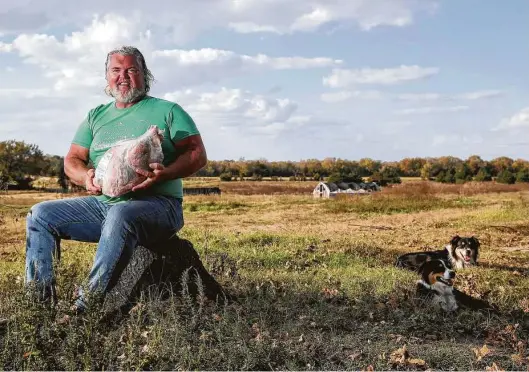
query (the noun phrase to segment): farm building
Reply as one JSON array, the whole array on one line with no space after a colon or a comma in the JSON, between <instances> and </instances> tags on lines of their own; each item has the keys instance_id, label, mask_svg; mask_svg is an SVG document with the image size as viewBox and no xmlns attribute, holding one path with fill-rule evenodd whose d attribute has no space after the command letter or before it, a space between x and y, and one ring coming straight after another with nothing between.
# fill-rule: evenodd
<instances>
[{"instance_id":1,"label":"farm building","mask_svg":"<svg viewBox=\"0 0 529 372\"><path fill-rule=\"evenodd\" d=\"M375 191L380 191L380 186L374 182L364 183L347 183L343 182L335 183L320 182L313 190L313 196L316 198L328 198L333 197L339 194L362 194L369 193Z\"/></svg>"}]
</instances>

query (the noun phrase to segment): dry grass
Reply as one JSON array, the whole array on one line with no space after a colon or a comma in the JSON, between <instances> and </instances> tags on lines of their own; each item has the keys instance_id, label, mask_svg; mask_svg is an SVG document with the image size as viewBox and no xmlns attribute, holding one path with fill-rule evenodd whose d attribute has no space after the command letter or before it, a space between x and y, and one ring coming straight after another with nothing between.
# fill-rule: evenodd
<instances>
[{"instance_id":1,"label":"dry grass","mask_svg":"<svg viewBox=\"0 0 529 372\"><path fill-rule=\"evenodd\" d=\"M527 189L516 185L443 185L411 181L376 194L341 200L316 200L310 195L315 182L247 182L221 183L222 196L187 196L184 203L186 224L180 235L192 241L208 267L225 288L239 297L240 304L221 307L194 304L177 299L161 302L155 298L146 298L141 311L117 324L100 324L93 315L77 318L69 324L56 324L71 300L70 288L84 279L90 267L95 245L65 241L58 277L62 302L54 313L23 301L22 290L25 212L33 203L62 195L31 193L0 195L0 364L3 369L163 369L315 370L405 369L482 370L495 364L501 369L522 370L528 369L529 291L529 222ZM423 308L413 295L415 274L393 268L397 254L422 249L440 249L454 234L478 236L482 244L479 268L458 272L457 287L474 296L484 296L502 310L500 315L463 312L453 315L440 314ZM231 265L220 266L213 263L222 253ZM407 346L410 358L402 357L398 349ZM246 187L242 195L233 194L240 187Z\"/></svg>"},{"instance_id":2,"label":"dry grass","mask_svg":"<svg viewBox=\"0 0 529 372\"><path fill-rule=\"evenodd\" d=\"M492 182L470 182L463 184L447 184L424 181L410 181L405 183L386 188L382 192L389 194L411 197L423 195L431 195L454 194L469 196L491 193L503 193L529 191L529 184L525 183L509 185Z\"/></svg>"}]
</instances>

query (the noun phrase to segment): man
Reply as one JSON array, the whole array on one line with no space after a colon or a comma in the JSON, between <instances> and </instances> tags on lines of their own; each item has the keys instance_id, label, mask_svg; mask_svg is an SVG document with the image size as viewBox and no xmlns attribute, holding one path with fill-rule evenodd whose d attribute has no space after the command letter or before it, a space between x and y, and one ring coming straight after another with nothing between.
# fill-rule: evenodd
<instances>
[{"instance_id":1,"label":"man","mask_svg":"<svg viewBox=\"0 0 529 372\"><path fill-rule=\"evenodd\" d=\"M81 289L75 305L79 311L85 310L87 294L104 294L117 263L126 263L137 245L148 246L173 235L183 227L182 200L182 179L201 169L207 162L206 152L198 130L190 116L177 104L148 95L153 77L141 52L133 47L125 46L108 53L105 65L107 85L105 92L116 100L92 109L78 128L64 162L65 173L73 183L85 187L90 196L42 202L32 206L27 218L26 267L26 285L35 289L39 299L45 301L50 300L55 296L52 260L54 251L59 251L61 238L89 242L98 242L94 263L89 275L87 288ZM150 163L151 171L135 170L145 179L142 183L134 187L131 192L119 197L109 197L102 194L101 189L94 181L95 170L87 165L91 163L96 167L105 152L115 143L124 139L138 138L151 126L156 124L164 133L162 147L164 155L163 163Z\"/></svg>"}]
</instances>

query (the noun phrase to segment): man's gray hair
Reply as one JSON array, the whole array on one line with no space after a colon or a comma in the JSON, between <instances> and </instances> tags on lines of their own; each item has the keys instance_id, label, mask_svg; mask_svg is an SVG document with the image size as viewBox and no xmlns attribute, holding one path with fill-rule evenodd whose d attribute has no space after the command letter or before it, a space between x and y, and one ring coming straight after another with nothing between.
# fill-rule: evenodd
<instances>
[{"instance_id":1,"label":"man's gray hair","mask_svg":"<svg viewBox=\"0 0 529 372\"><path fill-rule=\"evenodd\" d=\"M110 59L113 54L117 54L125 56L131 55L135 56L139 66L142 70L144 77L145 93L149 92L151 84L154 80L154 77L150 70L147 67L144 56L136 47L130 46L123 46L113 50L108 53L105 64L105 75L108 71L108 66ZM107 89L104 90L107 91Z\"/></svg>"}]
</instances>

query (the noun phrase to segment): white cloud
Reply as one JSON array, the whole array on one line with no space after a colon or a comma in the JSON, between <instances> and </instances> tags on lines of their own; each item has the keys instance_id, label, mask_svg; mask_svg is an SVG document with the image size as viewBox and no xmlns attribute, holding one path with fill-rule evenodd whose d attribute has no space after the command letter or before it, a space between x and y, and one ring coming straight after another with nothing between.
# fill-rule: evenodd
<instances>
[{"instance_id":1,"label":"white cloud","mask_svg":"<svg viewBox=\"0 0 529 372\"><path fill-rule=\"evenodd\" d=\"M479 144L483 142L483 138L479 135L465 136L466 135L451 134L449 135L441 134L434 136L432 142L432 146L440 146L457 144L461 144L472 145Z\"/></svg>"},{"instance_id":2,"label":"white cloud","mask_svg":"<svg viewBox=\"0 0 529 372\"><path fill-rule=\"evenodd\" d=\"M252 56L238 54L231 51L208 48L190 50L159 50L153 52L153 59L155 64L160 67L158 71L162 73L167 70L167 75L171 77L175 84L188 86L208 82L216 82L231 77L246 74L262 72L268 70L278 70L299 69L320 68L340 65L342 61L324 57L311 58L297 57L272 57L262 54Z\"/></svg>"},{"instance_id":3,"label":"white cloud","mask_svg":"<svg viewBox=\"0 0 529 372\"><path fill-rule=\"evenodd\" d=\"M501 90L483 90L477 91L456 94L425 93L411 94L400 94L395 97L399 100L406 101L444 101L467 100L472 101L493 98L498 97L504 94Z\"/></svg>"},{"instance_id":4,"label":"white cloud","mask_svg":"<svg viewBox=\"0 0 529 372\"><path fill-rule=\"evenodd\" d=\"M408 66L402 65L394 68L377 69L373 68L351 69L333 69L332 74L323 78L323 84L335 88L345 87L357 84L368 84L391 85L416 80L420 80L437 74L440 68L434 67L422 67L415 65Z\"/></svg>"},{"instance_id":5,"label":"white cloud","mask_svg":"<svg viewBox=\"0 0 529 372\"><path fill-rule=\"evenodd\" d=\"M520 111L509 118L506 118L501 121L500 124L492 129L494 131L500 130L513 129L529 127L529 106Z\"/></svg>"},{"instance_id":6,"label":"white cloud","mask_svg":"<svg viewBox=\"0 0 529 372\"><path fill-rule=\"evenodd\" d=\"M426 114L436 113L451 112L458 112L467 110L470 107L466 106L453 106L449 107L430 107L412 108L404 109L395 111L395 114L400 115Z\"/></svg>"},{"instance_id":7,"label":"white cloud","mask_svg":"<svg viewBox=\"0 0 529 372\"><path fill-rule=\"evenodd\" d=\"M11 52L12 50L12 44L0 42L0 52Z\"/></svg>"},{"instance_id":8,"label":"white cloud","mask_svg":"<svg viewBox=\"0 0 529 372\"><path fill-rule=\"evenodd\" d=\"M197 92L192 90L178 91L164 94L164 98L178 103L194 116L201 117L201 121L207 122L214 118L215 125L241 127L259 127L277 128L284 128L284 124L290 122L297 124L302 124L306 121L306 117L297 117L293 116L299 105L288 99L278 99L256 94L238 89L221 88L218 92Z\"/></svg>"},{"instance_id":9,"label":"white cloud","mask_svg":"<svg viewBox=\"0 0 529 372\"><path fill-rule=\"evenodd\" d=\"M252 22L239 22L237 23L229 23L229 28L230 28L239 33L245 34L262 32L263 33L271 33L282 34L279 30L272 26L264 26L258 25Z\"/></svg>"},{"instance_id":10,"label":"white cloud","mask_svg":"<svg viewBox=\"0 0 529 372\"><path fill-rule=\"evenodd\" d=\"M55 91L87 90L93 93L102 91L105 85L104 74L104 63L107 51L122 44L132 44L138 46L145 56L158 81L162 81L168 85L189 86L219 81L231 77L239 76L244 73L254 73L273 70L320 68L339 65L342 61L324 57L306 58L297 56L281 57L272 57L262 54L252 56L238 54L232 51L210 48L187 50L180 49L156 50L151 32L140 28L136 20L114 15L107 15L103 17L95 17L89 26L80 31L66 35L61 41L52 35L40 34L22 34L15 38L9 49L16 53L28 63L39 66L47 78L52 80Z\"/></svg>"},{"instance_id":11,"label":"white cloud","mask_svg":"<svg viewBox=\"0 0 529 372\"><path fill-rule=\"evenodd\" d=\"M342 102L348 100L352 98L367 99L379 99L383 97L382 93L378 91L373 91L367 90L369 91L347 91L329 92L321 94L320 98L323 102L330 103L335 103Z\"/></svg>"},{"instance_id":12,"label":"white cloud","mask_svg":"<svg viewBox=\"0 0 529 372\"><path fill-rule=\"evenodd\" d=\"M335 66L343 61L324 57L311 58L295 57L270 57L263 54L259 54L255 56L241 55L235 53L231 51L208 48L203 49L185 50L175 49L177 50L158 50L153 52L153 58L167 58L178 65L183 67L188 66L214 64L232 65L239 69L241 68L246 69L258 67L265 67L273 69L300 69L326 67Z\"/></svg>"},{"instance_id":13,"label":"white cloud","mask_svg":"<svg viewBox=\"0 0 529 372\"><path fill-rule=\"evenodd\" d=\"M239 32L271 32L276 33L313 32L328 24L356 25L364 31L383 26L400 27L411 25L417 12L430 12L436 9L437 0L314 0L310 2L303 0L199 0L191 2L187 0L158 0L147 2L140 0L129 0L125 8L119 3L96 0L75 3L62 0L50 0L40 2L25 0L28 4L24 8L22 0L4 0L0 6L0 32L16 32L42 29L51 26L60 26L74 23L81 24L104 8L106 12L118 12L128 17L141 16L141 23L166 30L167 34L182 42L191 39L200 32L218 27L227 27Z\"/></svg>"},{"instance_id":14,"label":"white cloud","mask_svg":"<svg viewBox=\"0 0 529 372\"><path fill-rule=\"evenodd\" d=\"M400 94L395 97L399 100L406 101L438 101L444 99L445 96L441 94L437 93L419 93L417 94Z\"/></svg>"}]
</instances>

